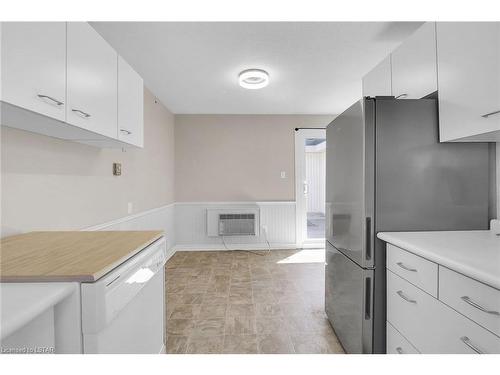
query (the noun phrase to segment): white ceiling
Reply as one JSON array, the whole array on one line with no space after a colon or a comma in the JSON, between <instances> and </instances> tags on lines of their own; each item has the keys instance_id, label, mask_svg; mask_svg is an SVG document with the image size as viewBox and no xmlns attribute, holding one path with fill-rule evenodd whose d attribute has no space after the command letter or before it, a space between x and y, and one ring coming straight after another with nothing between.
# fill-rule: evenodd
<instances>
[{"instance_id":1,"label":"white ceiling","mask_svg":"<svg viewBox=\"0 0 500 375\"><path fill-rule=\"evenodd\" d=\"M199 22L92 22L94 27L137 71L144 79L146 85L173 113L196 114L335 114L340 113L361 96L361 77L380 61L421 24L398 22L241 22L235 23ZM267 70L270 75L270 85L260 90L246 90L238 86L237 74L247 68L258 68Z\"/></svg>"}]
</instances>

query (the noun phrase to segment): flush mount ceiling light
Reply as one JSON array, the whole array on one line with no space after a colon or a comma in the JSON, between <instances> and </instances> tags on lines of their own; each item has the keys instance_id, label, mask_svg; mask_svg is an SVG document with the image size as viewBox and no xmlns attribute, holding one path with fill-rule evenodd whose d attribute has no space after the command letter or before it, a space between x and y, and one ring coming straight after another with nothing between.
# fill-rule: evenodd
<instances>
[{"instance_id":1,"label":"flush mount ceiling light","mask_svg":"<svg viewBox=\"0 0 500 375\"><path fill-rule=\"evenodd\" d=\"M259 89L264 87L268 85L269 81L269 75L266 71L259 69L248 69L240 72L239 76L239 85L244 88L249 89Z\"/></svg>"}]
</instances>

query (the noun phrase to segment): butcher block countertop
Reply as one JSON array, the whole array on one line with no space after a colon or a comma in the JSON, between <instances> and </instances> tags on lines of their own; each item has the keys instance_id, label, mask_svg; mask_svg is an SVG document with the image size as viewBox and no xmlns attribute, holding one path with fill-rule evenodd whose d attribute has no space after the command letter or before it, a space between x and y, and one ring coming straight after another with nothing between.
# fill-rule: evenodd
<instances>
[{"instance_id":1,"label":"butcher block countertop","mask_svg":"<svg viewBox=\"0 0 500 375\"><path fill-rule=\"evenodd\" d=\"M163 236L163 231L50 231L46 232L32 232L8 237L1 239L0 258L0 282L31 282L64 281L91 282L95 281Z\"/></svg>"}]
</instances>

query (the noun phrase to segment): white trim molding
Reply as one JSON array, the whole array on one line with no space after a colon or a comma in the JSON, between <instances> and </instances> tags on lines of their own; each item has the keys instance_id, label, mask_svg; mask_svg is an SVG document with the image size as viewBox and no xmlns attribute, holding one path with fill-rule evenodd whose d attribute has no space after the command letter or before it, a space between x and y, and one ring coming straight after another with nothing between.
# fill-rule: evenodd
<instances>
[{"instance_id":1,"label":"white trim molding","mask_svg":"<svg viewBox=\"0 0 500 375\"><path fill-rule=\"evenodd\" d=\"M295 209L296 203L292 201L240 201L236 202L177 202L155 208L82 229L90 231L97 230L149 230L156 229L163 230L167 241L168 257L172 256L177 251L203 251L289 249L297 248L295 240ZM219 237L208 237L206 230L206 209L217 207L234 209L249 206L259 206L260 218L260 228L258 236L237 236L225 237L224 241ZM322 247L317 245L308 247Z\"/></svg>"}]
</instances>

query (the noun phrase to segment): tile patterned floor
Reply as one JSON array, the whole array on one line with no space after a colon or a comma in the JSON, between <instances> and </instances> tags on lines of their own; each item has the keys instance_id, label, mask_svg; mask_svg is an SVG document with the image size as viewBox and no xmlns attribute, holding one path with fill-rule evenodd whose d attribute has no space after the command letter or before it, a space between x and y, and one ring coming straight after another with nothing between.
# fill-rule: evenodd
<instances>
[{"instance_id":1,"label":"tile patterned floor","mask_svg":"<svg viewBox=\"0 0 500 375\"><path fill-rule=\"evenodd\" d=\"M324 267L323 252L316 250L274 250L250 252L241 251L207 252L177 252L166 264L167 334L167 353L261 353L344 353L324 313Z\"/></svg>"}]
</instances>

